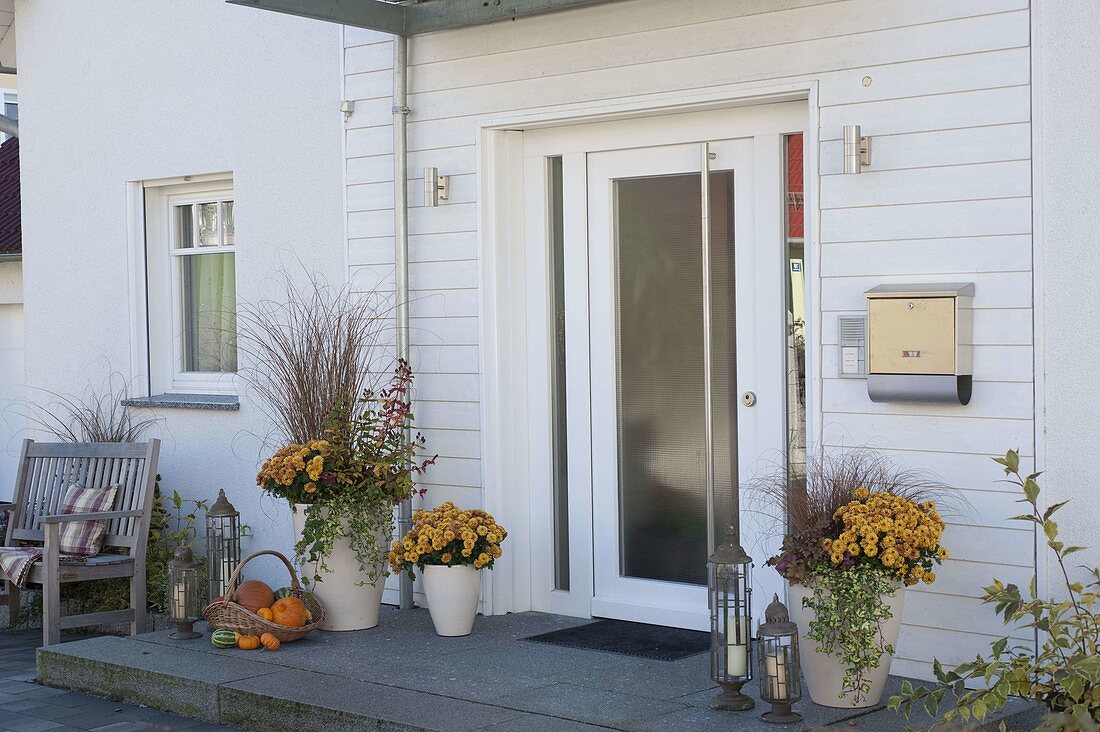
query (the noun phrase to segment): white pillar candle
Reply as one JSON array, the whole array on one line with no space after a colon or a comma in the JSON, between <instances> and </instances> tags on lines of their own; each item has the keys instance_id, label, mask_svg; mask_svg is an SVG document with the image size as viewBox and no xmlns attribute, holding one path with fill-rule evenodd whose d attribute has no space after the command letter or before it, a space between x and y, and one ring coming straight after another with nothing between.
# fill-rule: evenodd
<instances>
[{"instance_id":1,"label":"white pillar candle","mask_svg":"<svg viewBox=\"0 0 1100 732\"><path fill-rule=\"evenodd\" d=\"M787 678L786 655L780 647L773 653L769 653L766 658L766 664L767 672L770 682L771 695L775 701L787 701L789 697Z\"/></svg>"},{"instance_id":2,"label":"white pillar candle","mask_svg":"<svg viewBox=\"0 0 1100 732\"><path fill-rule=\"evenodd\" d=\"M747 619L731 611L727 616L727 624L726 628L727 642L726 672L728 676L737 677L747 676L748 662L748 626ZM739 635L736 629L740 630Z\"/></svg>"},{"instance_id":3,"label":"white pillar candle","mask_svg":"<svg viewBox=\"0 0 1100 732\"><path fill-rule=\"evenodd\" d=\"M173 609L172 616L177 619L184 619L187 617L186 598L186 593L185 584L179 583L174 586L173 599Z\"/></svg>"}]
</instances>

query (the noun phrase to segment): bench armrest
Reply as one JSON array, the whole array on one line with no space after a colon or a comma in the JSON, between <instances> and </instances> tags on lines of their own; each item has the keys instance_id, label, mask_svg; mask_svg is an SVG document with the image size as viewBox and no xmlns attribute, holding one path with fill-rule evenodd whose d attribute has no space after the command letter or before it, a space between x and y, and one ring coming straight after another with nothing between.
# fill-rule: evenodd
<instances>
[{"instance_id":1,"label":"bench armrest","mask_svg":"<svg viewBox=\"0 0 1100 732\"><path fill-rule=\"evenodd\" d=\"M40 519L41 524L58 524L77 521L98 520L106 520L126 518L136 518L144 516L144 512L140 510L134 510L130 511L122 511L100 512L67 514L46 516Z\"/></svg>"}]
</instances>

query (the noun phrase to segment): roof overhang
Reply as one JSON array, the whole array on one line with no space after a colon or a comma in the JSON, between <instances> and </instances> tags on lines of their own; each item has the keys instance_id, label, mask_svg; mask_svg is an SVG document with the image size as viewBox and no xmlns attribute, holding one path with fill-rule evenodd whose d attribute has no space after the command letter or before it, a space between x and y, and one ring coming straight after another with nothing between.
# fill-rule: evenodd
<instances>
[{"instance_id":1,"label":"roof overhang","mask_svg":"<svg viewBox=\"0 0 1100 732\"><path fill-rule=\"evenodd\" d=\"M443 30L473 26L570 9L614 2L619 0L420 0L398 3L381 0L226 0L228 3L375 30L397 35L411 36Z\"/></svg>"}]
</instances>

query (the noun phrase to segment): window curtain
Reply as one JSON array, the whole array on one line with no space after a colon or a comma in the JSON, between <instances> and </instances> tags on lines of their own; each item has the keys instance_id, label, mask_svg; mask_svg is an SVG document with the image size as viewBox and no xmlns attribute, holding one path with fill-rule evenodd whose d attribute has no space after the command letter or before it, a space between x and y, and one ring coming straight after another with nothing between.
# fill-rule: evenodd
<instances>
[{"instance_id":1,"label":"window curtain","mask_svg":"<svg viewBox=\"0 0 1100 732\"><path fill-rule=\"evenodd\" d=\"M195 372L233 372L237 371L236 325L235 256L231 253L190 255L184 258L185 340L185 370Z\"/></svg>"}]
</instances>

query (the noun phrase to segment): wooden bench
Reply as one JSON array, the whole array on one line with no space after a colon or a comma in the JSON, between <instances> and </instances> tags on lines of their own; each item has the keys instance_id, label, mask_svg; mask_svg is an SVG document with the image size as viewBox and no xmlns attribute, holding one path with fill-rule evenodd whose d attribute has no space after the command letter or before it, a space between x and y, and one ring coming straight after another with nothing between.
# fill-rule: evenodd
<instances>
[{"instance_id":1,"label":"wooden bench","mask_svg":"<svg viewBox=\"0 0 1100 732\"><path fill-rule=\"evenodd\" d=\"M24 439L13 502L0 507L10 509L9 524L3 546L42 545L44 557L32 567L28 583L43 586L43 644L48 645L60 642L61 629L101 624L128 622L132 636L146 631L146 549L153 505L160 441L155 439L143 443L44 443ZM60 587L62 583L114 578L125 577L130 579L129 609L61 616ZM81 562L62 562L58 549L61 523L89 519L109 520L103 553ZM75 484L88 488L119 486L113 511L99 513L59 515L57 510L69 486ZM19 587L5 580L9 622L14 622L19 610Z\"/></svg>"}]
</instances>

